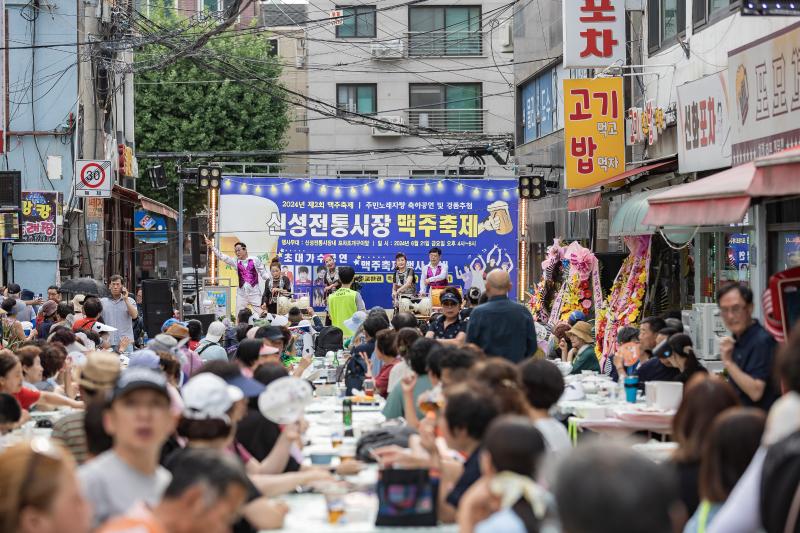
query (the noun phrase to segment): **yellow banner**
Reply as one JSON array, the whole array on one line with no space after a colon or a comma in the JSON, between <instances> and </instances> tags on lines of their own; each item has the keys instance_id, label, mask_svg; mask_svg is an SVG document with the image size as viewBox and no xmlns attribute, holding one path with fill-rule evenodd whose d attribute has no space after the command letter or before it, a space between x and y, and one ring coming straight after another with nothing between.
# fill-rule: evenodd
<instances>
[{"instance_id":1,"label":"yellow banner","mask_svg":"<svg viewBox=\"0 0 800 533\"><path fill-rule=\"evenodd\" d=\"M571 189L585 189L593 186L625 171L625 139L622 77L581 79L564 79L565 168L566 178L566 188Z\"/></svg>"}]
</instances>

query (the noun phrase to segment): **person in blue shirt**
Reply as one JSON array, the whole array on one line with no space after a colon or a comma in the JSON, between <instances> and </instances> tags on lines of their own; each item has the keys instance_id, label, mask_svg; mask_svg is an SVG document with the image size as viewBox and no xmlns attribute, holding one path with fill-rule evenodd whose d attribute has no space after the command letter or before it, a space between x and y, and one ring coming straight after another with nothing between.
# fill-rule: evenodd
<instances>
[{"instance_id":1,"label":"person in blue shirt","mask_svg":"<svg viewBox=\"0 0 800 533\"><path fill-rule=\"evenodd\" d=\"M775 340L753 316L753 294L748 286L735 282L718 290L717 299L721 316L726 327L733 336L723 338L720 342L720 355L726 371L744 406L752 406L768 410L780 394L773 379L773 370L776 346Z\"/></svg>"},{"instance_id":2,"label":"person in blue shirt","mask_svg":"<svg viewBox=\"0 0 800 533\"><path fill-rule=\"evenodd\" d=\"M527 308L509 299L507 294L511 289L511 281L507 271L500 269L490 272L486 279L486 288L487 302L476 307L471 313L468 325L466 342L476 344L488 355L503 357L515 363L533 355L537 349L537 339L532 315Z\"/></svg>"}]
</instances>

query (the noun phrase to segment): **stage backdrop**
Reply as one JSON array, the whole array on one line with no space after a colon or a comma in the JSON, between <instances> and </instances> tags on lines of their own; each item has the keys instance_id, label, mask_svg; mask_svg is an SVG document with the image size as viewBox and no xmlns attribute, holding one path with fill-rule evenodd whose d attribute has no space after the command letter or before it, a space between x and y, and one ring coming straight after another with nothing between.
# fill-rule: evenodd
<instances>
[{"instance_id":1,"label":"stage backdrop","mask_svg":"<svg viewBox=\"0 0 800 533\"><path fill-rule=\"evenodd\" d=\"M278 256L285 274L292 280L294 293L309 293L316 308L321 309L321 280L324 253L334 253L338 265L353 265L362 284L361 292L367 306L391 307L391 285L395 254L399 251L405 252L418 275L431 247L438 246L443 250L443 261L448 264L451 283L466 289L478 285L483 291L485 274L493 269L504 268L510 271L514 285L511 297L516 298L518 199L515 180L461 180L323 179L225 176L221 190L218 229L218 245L224 253L233 256L233 245L238 241L245 242L251 254L258 255L267 263ZM235 270L220 263L220 277L236 280Z\"/></svg>"}]
</instances>

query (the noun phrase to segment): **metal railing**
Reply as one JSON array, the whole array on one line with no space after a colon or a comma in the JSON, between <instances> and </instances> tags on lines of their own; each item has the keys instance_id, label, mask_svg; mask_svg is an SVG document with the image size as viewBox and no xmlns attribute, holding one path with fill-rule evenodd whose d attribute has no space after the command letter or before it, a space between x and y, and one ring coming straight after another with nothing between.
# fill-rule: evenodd
<instances>
[{"instance_id":1,"label":"metal railing","mask_svg":"<svg viewBox=\"0 0 800 533\"><path fill-rule=\"evenodd\" d=\"M455 132L483 132L485 109L432 109L414 109L406 111L407 125L421 129L420 133L424 134L428 130Z\"/></svg>"},{"instance_id":2,"label":"metal railing","mask_svg":"<svg viewBox=\"0 0 800 533\"><path fill-rule=\"evenodd\" d=\"M479 31L462 30L458 31L407 32L407 48L409 57L432 56L478 56L483 55L483 32Z\"/></svg>"}]
</instances>

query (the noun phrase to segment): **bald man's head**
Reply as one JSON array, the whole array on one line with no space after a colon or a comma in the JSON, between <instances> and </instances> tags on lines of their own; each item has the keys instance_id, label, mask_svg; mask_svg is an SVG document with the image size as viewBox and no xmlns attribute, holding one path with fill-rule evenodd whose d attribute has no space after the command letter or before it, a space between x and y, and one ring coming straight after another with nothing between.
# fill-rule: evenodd
<instances>
[{"instance_id":1,"label":"bald man's head","mask_svg":"<svg viewBox=\"0 0 800 533\"><path fill-rule=\"evenodd\" d=\"M508 272L502 269L496 269L488 274L486 280L486 291L488 296L506 295L511 289L511 280Z\"/></svg>"}]
</instances>

